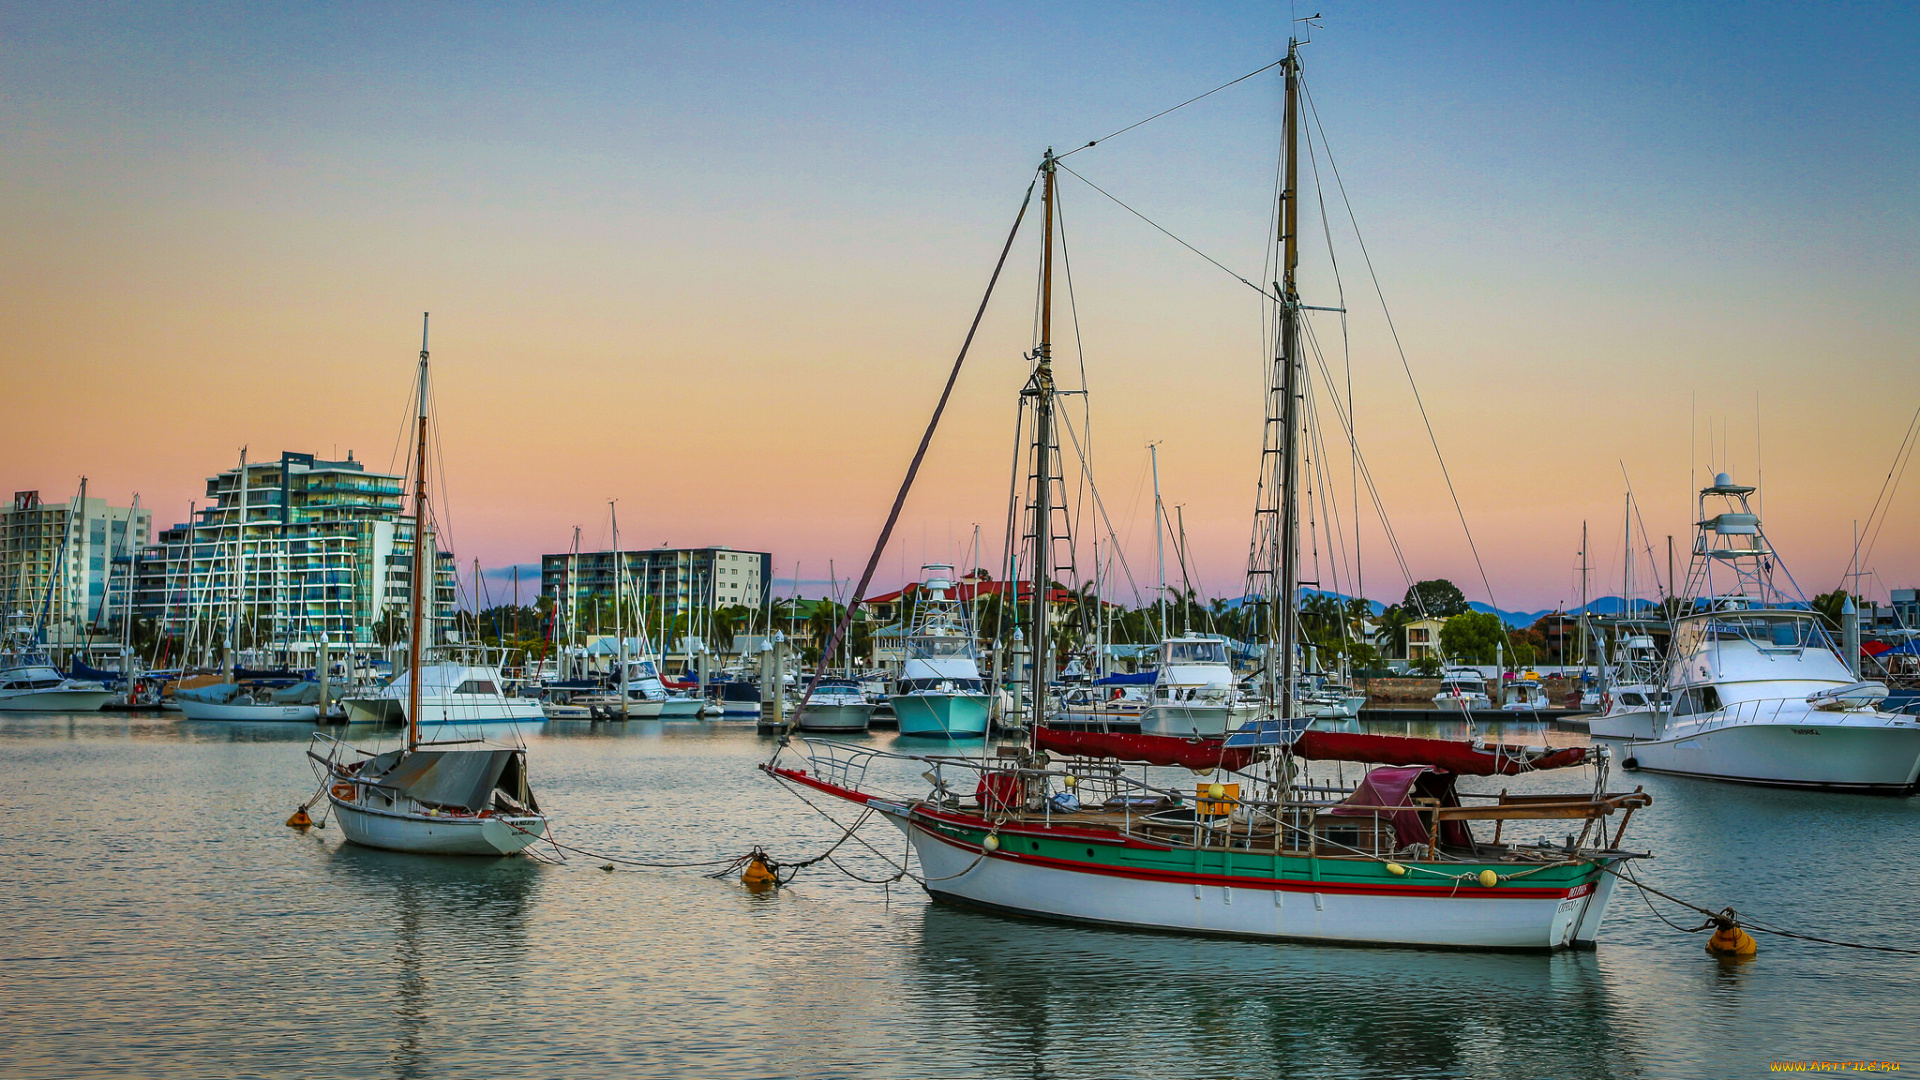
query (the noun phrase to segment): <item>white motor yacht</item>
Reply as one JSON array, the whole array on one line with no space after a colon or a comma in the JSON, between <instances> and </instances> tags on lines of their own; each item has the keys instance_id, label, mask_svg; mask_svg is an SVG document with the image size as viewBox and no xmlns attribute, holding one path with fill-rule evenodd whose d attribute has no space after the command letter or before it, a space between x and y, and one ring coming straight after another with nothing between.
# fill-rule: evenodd
<instances>
[{"instance_id":1,"label":"white motor yacht","mask_svg":"<svg viewBox=\"0 0 1920 1080\"><path fill-rule=\"evenodd\" d=\"M1484 676L1474 667L1450 667L1443 671L1441 688L1433 699L1436 708L1448 711L1465 712L1488 709L1492 707Z\"/></svg>"},{"instance_id":2,"label":"white motor yacht","mask_svg":"<svg viewBox=\"0 0 1920 1080\"><path fill-rule=\"evenodd\" d=\"M822 677L798 712L797 723L800 730L818 732L858 732L867 730L874 706L868 700L859 683L851 678Z\"/></svg>"},{"instance_id":3,"label":"white motor yacht","mask_svg":"<svg viewBox=\"0 0 1920 1080\"><path fill-rule=\"evenodd\" d=\"M47 656L22 641L0 651L0 711L98 711L114 694L101 684L70 679L54 667Z\"/></svg>"},{"instance_id":4,"label":"white motor yacht","mask_svg":"<svg viewBox=\"0 0 1920 1080\"><path fill-rule=\"evenodd\" d=\"M1141 715L1141 733L1187 737L1223 737L1227 731L1238 726L1247 705L1236 708L1235 681L1223 639L1193 635L1168 638L1161 643L1155 681L1149 706Z\"/></svg>"},{"instance_id":5,"label":"white motor yacht","mask_svg":"<svg viewBox=\"0 0 1920 1080\"><path fill-rule=\"evenodd\" d=\"M1542 711L1552 708L1550 699L1537 672L1527 671L1517 678L1506 682L1501 686L1501 711Z\"/></svg>"},{"instance_id":6,"label":"white motor yacht","mask_svg":"<svg viewBox=\"0 0 1920 1080\"><path fill-rule=\"evenodd\" d=\"M1920 718L1876 710L1888 693L1885 684L1858 679L1816 614L1773 585L1778 560L1748 502L1753 490L1720 473L1712 486L1701 490L1688 592L1696 597L1693 613L1675 619L1664 690L1671 703L1598 717L1589 725L1593 737L1612 743L1627 767L1767 785L1895 793L1911 792L1920 780Z\"/></svg>"},{"instance_id":7,"label":"white motor yacht","mask_svg":"<svg viewBox=\"0 0 1920 1080\"><path fill-rule=\"evenodd\" d=\"M538 700L506 696L501 690L501 676L496 668L449 662L433 662L420 666L420 715L417 721L422 728L497 723L538 723L547 719ZM413 672L404 672L386 686L372 692L341 699L350 723L398 724L406 721Z\"/></svg>"}]
</instances>

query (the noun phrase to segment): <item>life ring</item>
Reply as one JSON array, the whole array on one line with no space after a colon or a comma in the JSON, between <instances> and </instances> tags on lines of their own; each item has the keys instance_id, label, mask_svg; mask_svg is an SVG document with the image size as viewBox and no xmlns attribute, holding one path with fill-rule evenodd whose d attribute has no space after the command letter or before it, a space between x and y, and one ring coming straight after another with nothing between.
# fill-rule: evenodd
<instances>
[{"instance_id":1,"label":"life ring","mask_svg":"<svg viewBox=\"0 0 1920 1080\"><path fill-rule=\"evenodd\" d=\"M355 786L349 783L342 782L332 786L331 793L334 797L343 801L351 801L355 795Z\"/></svg>"}]
</instances>

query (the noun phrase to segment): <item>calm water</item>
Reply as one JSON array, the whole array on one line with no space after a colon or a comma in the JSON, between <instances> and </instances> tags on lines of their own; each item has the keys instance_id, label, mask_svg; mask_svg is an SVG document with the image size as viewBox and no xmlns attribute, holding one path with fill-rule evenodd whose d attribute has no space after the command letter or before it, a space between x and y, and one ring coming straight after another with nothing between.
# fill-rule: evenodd
<instances>
[{"instance_id":1,"label":"calm water","mask_svg":"<svg viewBox=\"0 0 1920 1080\"><path fill-rule=\"evenodd\" d=\"M1619 894L1598 952L1542 956L1347 949L1216 941L1054 926L932 906L917 889L860 884L822 864L776 895L757 895L686 869L602 873L594 861L435 860L350 849L332 828L299 835L280 823L314 785L302 756L308 730L96 715L0 717L0 875L6 932L0 964L0 1076L693 1077L1672 1077L1765 1075L1770 1059L1895 1060L1920 1069L1920 959L1763 938L1756 962L1727 964L1658 922L1629 890ZM1667 890L1828 936L1915 947L1920 801L1784 793L1637 775L1658 800L1629 834L1658 853L1645 876ZM730 857L758 844L790 862L819 852L838 831L753 769L770 744L747 729L635 722L624 729L557 723L530 739L535 783L564 840L591 849L662 861ZM877 877L887 868L871 855L850 854L849 868ZM882 824L870 837L895 852L899 833Z\"/></svg>"}]
</instances>

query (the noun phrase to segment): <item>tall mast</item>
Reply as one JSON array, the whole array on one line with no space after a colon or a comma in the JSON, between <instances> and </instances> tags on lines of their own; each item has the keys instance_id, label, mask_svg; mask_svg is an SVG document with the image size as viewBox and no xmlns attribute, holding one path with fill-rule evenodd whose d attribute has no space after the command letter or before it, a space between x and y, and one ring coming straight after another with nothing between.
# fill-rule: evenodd
<instances>
[{"instance_id":1,"label":"tall mast","mask_svg":"<svg viewBox=\"0 0 1920 1080\"><path fill-rule=\"evenodd\" d=\"M234 603L230 615L225 664L224 681L231 684L234 680L239 634L245 598L246 557L244 544L248 510L248 484L247 447L242 447L240 455L238 485L238 506L234 566Z\"/></svg>"},{"instance_id":2,"label":"tall mast","mask_svg":"<svg viewBox=\"0 0 1920 1080\"><path fill-rule=\"evenodd\" d=\"M1292 717L1295 685L1295 605L1298 571L1296 555L1298 523L1295 502L1297 423L1298 314L1300 305L1295 273L1298 263L1298 203L1297 199L1299 62L1297 40L1290 40L1285 67L1285 181L1281 196L1282 282L1280 302L1280 344L1283 445L1278 561L1280 585L1275 597L1282 665L1279 693L1281 719Z\"/></svg>"},{"instance_id":3,"label":"tall mast","mask_svg":"<svg viewBox=\"0 0 1920 1080\"><path fill-rule=\"evenodd\" d=\"M1032 692L1036 721L1045 716L1049 653L1048 614L1051 545L1050 460L1053 421L1054 387L1051 365L1051 319L1054 213L1057 172L1051 147L1043 158L1045 224L1043 250L1040 340L1034 354L1035 367L1029 383L1023 394L1033 396L1035 415L1035 475L1037 480L1033 509L1034 555L1032 565Z\"/></svg>"},{"instance_id":4,"label":"tall mast","mask_svg":"<svg viewBox=\"0 0 1920 1080\"><path fill-rule=\"evenodd\" d=\"M423 313L423 339L419 359L412 568L410 587L409 681L407 749L414 750L419 743L423 619L426 591L423 583L429 567L426 551L428 400L429 386L428 313Z\"/></svg>"},{"instance_id":5,"label":"tall mast","mask_svg":"<svg viewBox=\"0 0 1920 1080\"><path fill-rule=\"evenodd\" d=\"M614 579L614 625L618 639L618 657L619 671L617 682L620 699L621 720L628 720L628 647L622 617L622 602L624 567L618 540L616 500L609 500L610 519L612 534L612 563Z\"/></svg>"},{"instance_id":6,"label":"tall mast","mask_svg":"<svg viewBox=\"0 0 1920 1080\"><path fill-rule=\"evenodd\" d=\"M1164 557L1164 515L1157 469L1157 443L1149 443L1149 447L1154 491L1154 506L1156 537L1158 606L1159 610L1159 634L1163 639L1170 636L1167 626L1166 595L1166 577Z\"/></svg>"}]
</instances>

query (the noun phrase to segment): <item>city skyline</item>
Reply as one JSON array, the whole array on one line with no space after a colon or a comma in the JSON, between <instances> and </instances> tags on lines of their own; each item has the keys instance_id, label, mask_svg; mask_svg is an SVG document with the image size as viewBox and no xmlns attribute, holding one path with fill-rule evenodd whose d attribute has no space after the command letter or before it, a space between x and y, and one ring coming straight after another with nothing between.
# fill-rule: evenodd
<instances>
[{"instance_id":1,"label":"city skyline","mask_svg":"<svg viewBox=\"0 0 1920 1080\"><path fill-rule=\"evenodd\" d=\"M573 5L548 16L342 7L313 12L12 9L0 53L9 73L8 236L5 363L26 403L0 439L9 484L63 502L88 474L90 495L142 503L165 529L246 444L259 458L295 450L404 472L406 412L421 310L434 311L433 351L449 542L465 566L531 565L571 541L605 547L607 499L619 499L623 545L771 550L775 581L858 576L1041 151L1079 146L1277 59L1291 25L1283 8L1247 4L1195 12L984 6L951 14L731 6L689 14ZM1329 5L1304 54L1309 88L1492 589L1484 587L1337 196L1327 197L1341 279L1309 237L1306 302L1348 307L1358 437L1414 577L1444 577L1509 611L1577 603L1580 528L1588 524L1595 595L1618 591L1624 486L1631 478L1652 544L1689 539L1689 493L1717 467L1762 484L1768 530L1807 595L1838 587L1920 397L1916 315L1915 90L1905 76L1916 16L1879 8L1633 10L1483 6L1395 10ZM1067 175L1061 179L1074 308L1084 359L1099 485L1140 585L1154 574L1146 443L1157 442L1166 503L1182 506L1197 587L1212 597L1239 595L1259 453L1263 348L1257 297ZM1261 267L1278 137L1277 82L1270 71L1069 159L1080 173L1244 277ZM911 580L923 558L962 562L977 522L997 567L1015 395L1025 374L1039 231L1029 217L875 585ZM1868 561L1870 595L1920 583L1920 497L1899 486ZM1366 595L1392 602L1406 583L1361 492ZM1056 355L1078 380L1080 350L1056 332Z\"/></svg>"}]
</instances>

